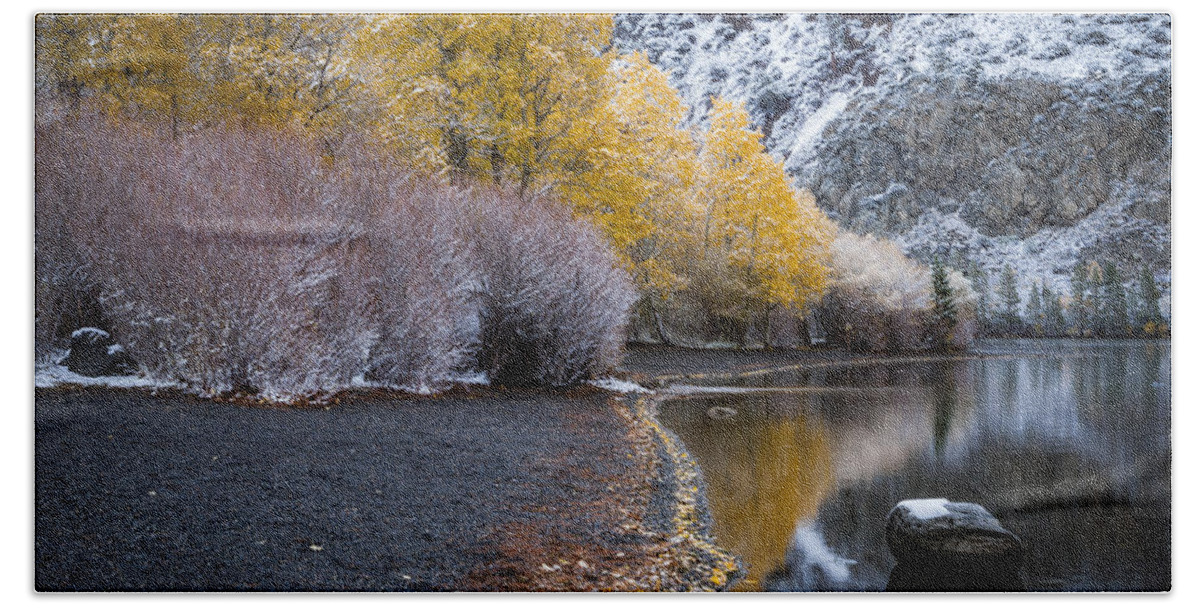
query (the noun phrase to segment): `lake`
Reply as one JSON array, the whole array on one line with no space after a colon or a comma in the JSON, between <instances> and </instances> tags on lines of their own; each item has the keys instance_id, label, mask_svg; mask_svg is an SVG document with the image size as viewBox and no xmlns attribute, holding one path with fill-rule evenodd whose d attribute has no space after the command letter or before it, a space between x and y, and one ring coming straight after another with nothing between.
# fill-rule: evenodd
<instances>
[{"instance_id":1,"label":"lake","mask_svg":"<svg viewBox=\"0 0 1200 608\"><path fill-rule=\"evenodd\" d=\"M912 357L896 362L828 363L695 386L674 386L659 407L659 419L682 439L704 473L717 542L740 556L749 571L739 590L883 590L894 562L884 539L885 516L896 503L907 498L941 498L982 504L1026 544L1025 572L1030 590L1166 590L1171 585L1171 362L1169 341L986 340L960 358Z\"/></svg>"}]
</instances>

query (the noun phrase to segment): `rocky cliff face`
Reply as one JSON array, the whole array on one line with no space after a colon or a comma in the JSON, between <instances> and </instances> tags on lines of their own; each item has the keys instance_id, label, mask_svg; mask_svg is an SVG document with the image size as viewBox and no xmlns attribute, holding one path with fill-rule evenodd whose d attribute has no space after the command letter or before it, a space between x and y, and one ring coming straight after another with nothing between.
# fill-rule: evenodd
<instances>
[{"instance_id":1,"label":"rocky cliff face","mask_svg":"<svg viewBox=\"0 0 1200 608\"><path fill-rule=\"evenodd\" d=\"M701 122L714 94L745 101L772 152L783 159L799 185L813 189L821 206L845 228L890 235L917 257L941 256L993 270L1012 264L1026 286L1044 279L1065 290L1071 266L1079 259L1114 258L1129 277L1143 265L1152 265L1165 288L1170 282L1171 26L1169 15L968 14L964 15L634 15L617 18L616 45L623 50L642 50L670 76L691 107L690 121Z\"/></svg>"}]
</instances>

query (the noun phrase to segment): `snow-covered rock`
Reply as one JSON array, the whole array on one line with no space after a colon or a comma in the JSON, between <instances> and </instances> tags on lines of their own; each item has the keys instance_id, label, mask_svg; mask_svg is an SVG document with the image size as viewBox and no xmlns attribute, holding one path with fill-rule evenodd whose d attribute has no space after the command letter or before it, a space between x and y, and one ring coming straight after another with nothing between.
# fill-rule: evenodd
<instances>
[{"instance_id":1,"label":"snow-covered rock","mask_svg":"<svg viewBox=\"0 0 1200 608\"><path fill-rule=\"evenodd\" d=\"M907 499L897 504L888 515L886 526L886 539L890 550L898 562L888 582L888 591L978 591L1017 590L1022 588L1021 572L1024 550L1020 539L1002 526L992 514L979 504L951 502L944 498Z\"/></svg>"},{"instance_id":2,"label":"snow-covered rock","mask_svg":"<svg viewBox=\"0 0 1200 608\"><path fill-rule=\"evenodd\" d=\"M120 345L115 343L108 332L94 327L86 327L75 330L71 335L70 350L60 363L75 374L92 377L122 375L128 375L136 372L136 364Z\"/></svg>"}]
</instances>

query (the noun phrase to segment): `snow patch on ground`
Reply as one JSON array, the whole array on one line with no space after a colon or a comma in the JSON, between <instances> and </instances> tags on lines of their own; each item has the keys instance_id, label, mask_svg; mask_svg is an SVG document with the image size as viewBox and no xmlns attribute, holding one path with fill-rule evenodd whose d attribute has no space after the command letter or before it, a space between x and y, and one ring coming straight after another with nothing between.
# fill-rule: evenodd
<instances>
[{"instance_id":1,"label":"snow patch on ground","mask_svg":"<svg viewBox=\"0 0 1200 608\"><path fill-rule=\"evenodd\" d=\"M128 376L110 376L94 377L84 376L71 371L66 367L52 361L35 363L35 375L34 379L36 388L52 388L62 386L89 386L115 388L135 388L168 389L184 388L180 384L157 381L140 374ZM55 357L55 362L62 357Z\"/></svg>"},{"instance_id":2,"label":"snow patch on ground","mask_svg":"<svg viewBox=\"0 0 1200 608\"><path fill-rule=\"evenodd\" d=\"M951 515L950 511L945 507L949 503L948 499L942 498L926 498L924 499L910 499L902 501L895 507L898 509L905 509L911 517L922 520L927 520Z\"/></svg>"},{"instance_id":3,"label":"snow patch on ground","mask_svg":"<svg viewBox=\"0 0 1200 608\"><path fill-rule=\"evenodd\" d=\"M447 379L454 384L467 385L480 385L485 386L490 385L490 379L485 372L480 371L466 374L456 375L452 375Z\"/></svg>"},{"instance_id":4,"label":"snow patch on ground","mask_svg":"<svg viewBox=\"0 0 1200 608\"><path fill-rule=\"evenodd\" d=\"M51 388L67 386L75 386L119 388L170 389L188 390L188 386L177 382L165 382L152 379L141 373L128 376L111 376L91 377L78 374L57 362L63 360L68 351L60 351L48 360L35 363L35 388ZM360 375L351 381L349 388L394 390L421 395L433 395L442 392L426 384L416 385L389 385L382 383L367 381ZM483 371L447 377L444 383L454 385L487 385L491 382ZM292 401L302 395L265 393L259 396L266 400L284 403ZM303 395L316 402L321 402L323 397L319 395Z\"/></svg>"},{"instance_id":5,"label":"snow patch on ground","mask_svg":"<svg viewBox=\"0 0 1200 608\"><path fill-rule=\"evenodd\" d=\"M813 158L822 133L828 124L840 115L844 111L854 92L835 92L814 112L805 119L802 126L796 134L789 156L788 169L797 168L791 163L797 163Z\"/></svg>"},{"instance_id":6,"label":"snow patch on ground","mask_svg":"<svg viewBox=\"0 0 1200 608\"><path fill-rule=\"evenodd\" d=\"M652 391L638 384L620 379L610 377L597 380L588 381L590 385L606 390L622 393L651 393Z\"/></svg>"}]
</instances>

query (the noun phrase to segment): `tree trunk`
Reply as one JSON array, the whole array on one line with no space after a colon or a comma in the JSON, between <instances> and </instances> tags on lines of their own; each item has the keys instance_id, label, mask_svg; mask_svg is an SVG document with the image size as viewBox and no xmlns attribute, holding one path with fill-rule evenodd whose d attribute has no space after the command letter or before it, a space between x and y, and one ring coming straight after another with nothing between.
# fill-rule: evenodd
<instances>
[{"instance_id":1,"label":"tree trunk","mask_svg":"<svg viewBox=\"0 0 1200 608\"><path fill-rule=\"evenodd\" d=\"M651 312L655 326L660 342L665 345L671 345L669 338L668 338L659 313L655 307L651 306Z\"/></svg>"},{"instance_id":2,"label":"tree trunk","mask_svg":"<svg viewBox=\"0 0 1200 608\"><path fill-rule=\"evenodd\" d=\"M774 309L774 305L768 305L763 318L764 322L763 329L763 336L764 350L769 350L772 348L771 339L771 313Z\"/></svg>"}]
</instances>

